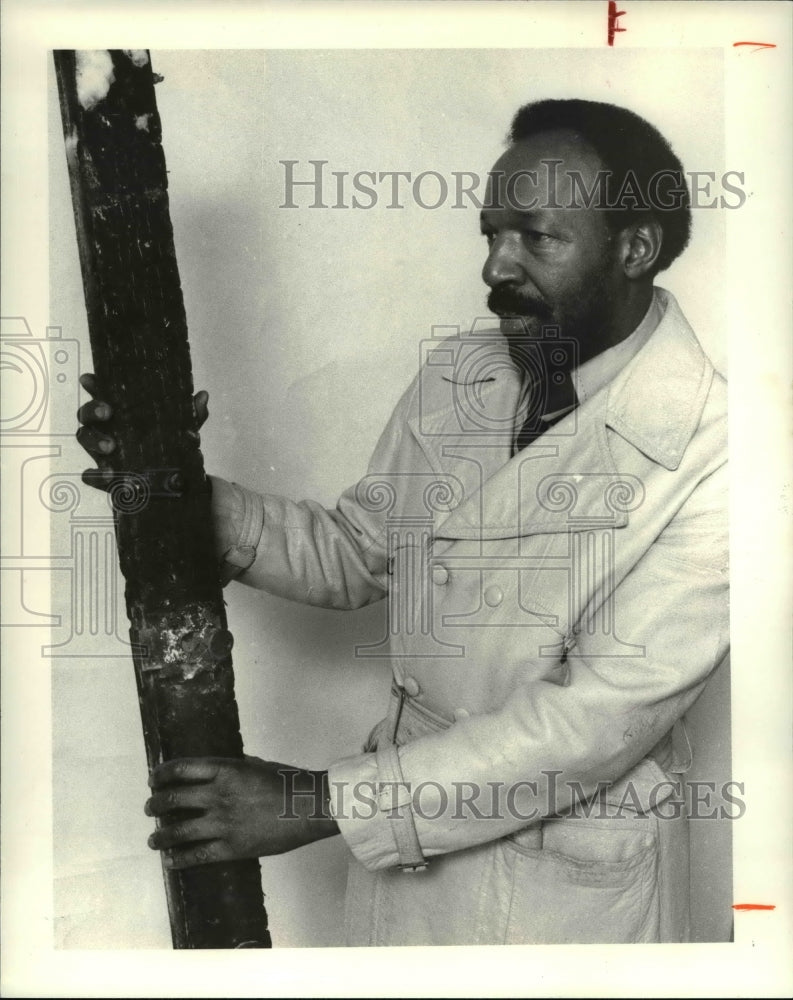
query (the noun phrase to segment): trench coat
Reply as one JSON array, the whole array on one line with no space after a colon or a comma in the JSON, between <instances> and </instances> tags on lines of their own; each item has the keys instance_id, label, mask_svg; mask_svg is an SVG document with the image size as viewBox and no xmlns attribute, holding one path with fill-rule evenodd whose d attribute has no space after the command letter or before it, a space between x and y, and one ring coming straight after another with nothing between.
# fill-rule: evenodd
<instances>
[{"instance_id":1,"label":"trench coat","mask_svg":"<svg viewBox=\"0 0 793 1000\"><path fill-rule=\"evenodd\" d=\"M496 330L432 342L417 378L402 397L376 448L366 477L342 495L336 509L239 490L245 525L236 541L256 557L239 578L289 599L345 610L387 598L389 627L382 641L357 648L357 656L389 657L394 672L390 704L362 750L330 766L331 808L352 854L345 915L349 944L456 944L677 941L688 937L688 841L679 777L691 760L681 721L728 648L726 389L670 293L656 288L664 315L648 342L612 381L515 456L511 450L516 420L522 420L521 381ZM563 350L562 340L547 351L548 374Z\"/></svg>"}]
</instances>

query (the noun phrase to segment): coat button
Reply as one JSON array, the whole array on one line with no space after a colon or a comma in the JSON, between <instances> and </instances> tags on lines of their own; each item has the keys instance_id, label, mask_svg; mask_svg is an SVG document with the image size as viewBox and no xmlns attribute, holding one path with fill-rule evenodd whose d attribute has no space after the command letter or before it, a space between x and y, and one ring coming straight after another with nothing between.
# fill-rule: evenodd
<instances>
[{"instance_id":1,"label":"coat button","mask_svg":"<svg viewBox=\"0 0 793 1000\"><path fill-rule=\"evenodd\" d=\"M464 708L459 708L454 710L453 715L454 721L460 721L470 717L470 712Z\"/></svg>"},{"instance_id":2,"label":"coat button","mask_svg":"<svg viewBox=\"0 0 793 1000\"><path fill-rule=\"evenodd\" d=\"M449 576L449 572L447 568L440 564L435 564L432 569L432 578L434 583L438 585L444 585L448 582Z\"/></svg>"},{"instance_id":3,"label":"coat button","mask_svg":"<svg viewBox=\"0 0 793 1000\"><path fill-rule=\"evenodd\" d=\"M484 599L486 604L491 607L497 607L503 602L503 590L498 585L492 585L485 590Z\"/></svg>"},{"instance_id":4,"label":"coat button","mask_svg":"<svg viewBox=\"0 0 793 1000\"><path fill-rule=\"evenodd\" d=\"M406 676L403 683L404 689L409 696L414 697L418 695L420 691L420 685L414 677L410 676Z\"/></svg>"}]
</instances>

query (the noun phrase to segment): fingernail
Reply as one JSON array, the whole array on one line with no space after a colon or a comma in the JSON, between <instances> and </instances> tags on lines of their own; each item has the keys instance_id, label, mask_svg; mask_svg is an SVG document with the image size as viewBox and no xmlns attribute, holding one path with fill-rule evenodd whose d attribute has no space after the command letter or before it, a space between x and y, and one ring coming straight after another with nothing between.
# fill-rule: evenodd
<instances>
[{"instance_id":1,"label":"fingernail","mask_svg":"<svg viewBox=\"0 0 793 1000\"><path fill-rule=\"evenodd\" d=\"M154 848L155 846L155 839L153 834L148 837L147 842L147 843L150 848Z\"/></svg>"},{"instance_id":2,"label":"fingernail","mask_svg":"<svg viewBox=\"0 0 793 1000\"><path fill-rule=\"evenodd\" d=\"M97 418L103 419L109 416L109 409L106 404L102 404L97 406L95 411Z\"/></svg>"},{"instance_id":3,"label":"fingernail","mask_svg":"<svg viewBox=\"0 0 793 1000\"><path fill-rule=\"evenodd\" d=\"M174 859L167 855L163 855L162 862L164 866L168 868L173 867L174 863Z\"/></svg>"},{"instance_id":4,"label":"fingernail","mask_svg":"<svg viewBox=\"0 0 793 1000\"><path fill-rule=\"evenodd\" d=\"M102 452L106 453L110 452L113 448L113 443L109 441L104 440L99 443L99 447Z\"/></svg>"}]
</instances>

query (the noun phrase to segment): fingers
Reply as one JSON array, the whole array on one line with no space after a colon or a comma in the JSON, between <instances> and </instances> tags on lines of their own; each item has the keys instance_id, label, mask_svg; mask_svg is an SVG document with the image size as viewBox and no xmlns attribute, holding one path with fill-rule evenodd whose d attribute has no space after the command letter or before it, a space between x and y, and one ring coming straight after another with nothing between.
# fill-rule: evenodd
<instances>
[{"instance_id":1,"label":"fingers","mask_svg":"<svg viewBox=\"0 0 793 1000\"><path fill-rule=\"evenodd\" d=\"M235 860L240 859L223 840L211 840L203 843L195 844L188 847L174 847L162 857L163 865L167 868L177 870L211 863Z\"/></svg>"},{"instance_id":2,"label":"fingers","mask_svg":"<svg viewBox=\"0 0 793 1000\"><path fill-rule=\"evenodd\" d=\"M113 414L112 407L104 400L97 398L99 393L95 376L89 372L79 377L80 385L93 397L90 401L80 406L77 412L78 421L82 424L91 424L109 420Z\"/></svg>"},{"instance_id":3,"label":"fingers","mask_svg":"<svg viewBox=\"0 0 793 1000\"><path fill-rule=\"evenodd\" d=\"M154 769L148 782L155 791L143 807L147 815L162 817L179 810L207 809L216 798L212 791L211 782L220 772L222 761L210 759L187 759L171 760ZM216 814L208 812L201 816L165 822L148 839L149 848L167 852L163 857L165 867L178 869L232 859L233 854L228 844L221 840L223 825Z\"/></svg>"},{"instance_id":4,"label":"fingers","mask_svg":"<svg viewBox=\"0 0 793 1000\"><path fill-rule=\"evenodd\" d=\"M182 820L159 827L148 839L148 846L155 850L169 850L175 847L185 847L209 840L217 839L221 832L219 824L208 815L195 818Z\"/></svg>"},{"instance_id":5,"label":"fingers","mask_svg":"<svg viewBox=\"0 0 793 1000\"><path fill-rule=\"evenodd\" d=\"M160 827L148 839L148 845L151 849L167 852L162 858L165 867L178 869L221 861L227 861L237 858L226 841L220 839L220 824L209 816L181 821Z\"/></svg>"},{"instance_id":6,"label":"fingers","mask_svg":"<svg viewBox=\"0 0 793 1000\"><path fill-rule=\"evenodd\" d=\"M152 817L161 817L177 810L187 809L192 810L204 809L211 805L214 797L210 793L208 783L199 785L171 786L161 791L155 792L146 802L144 806L145 814Z\"/></svg>"},{"instance_id":7,"label":"fingers","mask_svg":"<svg viewBox=\"0 0 793 1000\"><path fill-rule=\"evenodd\" d=\"M81 478L86 485L93 488L105 491L109 491L115 479L114 473L109 468L100 468L96 469L90 468L83 471Z\"/></svg>"},{"instance_id":8,"label":"fingers","mask_svg":"<svg viewBox=\"0 0 793 1000\"><path fill-rule=\"evenodd\" d=\"M77 431L76 438L81 447L93 458L97 465L96 469L90 468L85 470L82 475L82 480L87 486L105 491L110 490L114 480L114 473L108 457L115 451L115 441L96 428L89 426L82 426Z\"/></svg>"},{"instance_id":9,"label":"fingers","mask_svg":"<svg viewBox=\"0 0 793 1000\"><path fill-rule=\"evenodd\" d=\"M78 421L82 424L90 424L98 422L107 421L112 415L112 408L107 402L100 400L93 399L80 406L77 412Z\"/></svg>"},{"instance_id":10,"label":"fingers","mask_svg":"<svg viewBox=\"0 0 793 1000\"><path fill-rule=\"evenodd\" d=\"M97 394L96 376L92 373L84 373L79 376L80 384L91 396L95 398Z\"/></svg>"},{"instance_id":11,"label":"fingers","mask_svg":"<svg viewBox=\"0 0 793 1000\"><path fill-rule=\"evenodd\" d=\"M96 377L91 373L80 375L79 381L83 388L92 396L92 400L80 406L77 412L77 418L80 425L76 435L78 443L97 463L98 468L85 470L82 476L83 482L88 486L105 491L109 490L113 481L113 475L109 458L117 448L113 437L103 431L102 426L114 415L111 406L102 400L96 399L97 391Z\"/></svg>"},{"instance_id":12,"label":"fingers","mask_svg":"<svg viewBox=\"0 0 793 1000\"><path fill-rule=\"evenodd\" d=\"M80 385L93 397L90 401L82 405L78 410L77 417L80 424L87 425L108 421L113 415L112 407L104 400L97 398L100 392L95 376L91 373L85 373L79 377ZM193 407L198 429L208 420L208 405L209 393L201 389L193 398Z\"/></svg>"},{"instance_id":13,"label":"fingers","mask_svg":"<svg viewBox=\"0 0 793 1000\"><path fill-rule=\"evenodd\" d=\"M96 427L83 425L78 430L76 434L77 441L85 451L98 460L111 454L115 449L115 440Z\"/></svg>"},{"instance_id":14,"label":"fingers","mask_svg":"<svg viewBox=\"0 0 793 1000\"><path fill-rule=\"evenodd\" d=\"M170 785L212 781L218 775L222 761L211 758L182 758L166 762L155 768L151 773L148 780L149 786L153 789L160 789Z\"/></svg>"},{"instance_id":15,"label":"fingers","mask_svg":"<svg viewBox=\"0 0 793 1000\"><path fill-rule=\"evenodd\" d=\"M209 396L206 391L202 390L194 395L193 403L194 411L196 418L197 425L199 428L205 423L208 418L208 402Z\"/></svg>"}]
</instances>

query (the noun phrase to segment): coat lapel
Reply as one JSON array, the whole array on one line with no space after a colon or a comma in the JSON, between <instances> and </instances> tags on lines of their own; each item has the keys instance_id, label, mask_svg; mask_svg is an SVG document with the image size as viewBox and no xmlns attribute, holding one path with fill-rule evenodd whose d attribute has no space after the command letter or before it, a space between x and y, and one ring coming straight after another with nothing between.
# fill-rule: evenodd
<instances>
[{"instance_id":1,"label":"coat lapel","mask_svg":"<svg viewBox=\"0 0 793 1000\"><path fill-rule=\"evenodd\" d=\"M410 419L409 425L435 473L458 478L463 499L453 511L437 515L435 537L476 539L507 538L540 533L568 532L595 527L622 527L628 523L629 512L643 500L643 485L637 477L618 473L609 444L609 427L665 469L676 469L697 426L714 371L670 293L657 289L665 310L664 318L643 349L607 387L601 390L515 456L511 456L512 438L519 412L521 383L518 371L506 364L490 367L487 380L460 382L445 377L439 386L437 371L427 370L434 383L425 389L422 403L430 399L440 406ZM470 350L464 339L445 343L443 351ZM493 343L501 359L505 348Z\"/></svg>"},{"instance_id":2,"label":"coat lapel","mask_svg":"<svg viewBox=\"0 0 793 1000\"><path fill-rule=\"evenodd\" d=\"M463 484L464 500L455 510L435 523L436 537L482 539L507 538L538 533L566 532L588 526L622 526L627 520L625 512L609 503L619 481L608 445L603 409L605 398L600 394L577 409L515 456L511 456L511 432L498 441L460 444L447 441L442 447L434 449L435 469L456 476Z\"/></svg>"}]
</instances>

